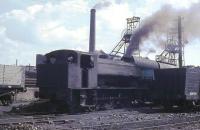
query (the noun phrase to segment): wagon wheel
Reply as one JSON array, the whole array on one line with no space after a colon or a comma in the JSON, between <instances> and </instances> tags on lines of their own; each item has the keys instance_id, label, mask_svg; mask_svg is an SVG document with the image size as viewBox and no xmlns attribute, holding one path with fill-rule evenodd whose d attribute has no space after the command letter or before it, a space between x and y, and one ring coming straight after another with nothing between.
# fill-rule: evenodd
<instances>
[{"instance_id":1,"label":"wagon wheel","mask_svg":"<svg viewBox=\"0 0 200 130\"><path fill-rule=\"evenodd\" d=\"M89 106L88 109L91 113L92 112L96 111L96 105L92 106Z\"/></svg>"}]
</instances>

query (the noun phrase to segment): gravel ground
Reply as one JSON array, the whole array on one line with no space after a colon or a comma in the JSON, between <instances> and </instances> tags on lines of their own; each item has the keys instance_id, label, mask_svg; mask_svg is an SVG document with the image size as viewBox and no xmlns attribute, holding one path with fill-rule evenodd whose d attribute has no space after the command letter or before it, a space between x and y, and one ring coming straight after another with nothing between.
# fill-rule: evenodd
<instances>
[{"instance_id":1,"label":"gravel ground","mask_svg":"<svg viewBox=\"0 0 200 130\"><path fill-rule=\"evenodd\" d=\"M157 109L151 109L146 107L142 108L135 108L130 110L124 109L119 109L102 111L86 113L82 114L72 115L65 114L49 115L42 115L24 116L16 114L6 114L3 112L8 111L11 109L8 107L0 107L0 123L4 122L8 123L11 118L18 118L14 120L20 121L18 120L33 120L38 123L32 124L22 123L21 123L13 125L3 125L5 126L0 125L0 129L7 130L54 130L58 129L60 130L67 129L65 130L74 129L83 129L83 127L89 127L99 125L114 125L118 124L118 125L122 124L126 122L139 122L151 120L171 120L175 118L179 118L181 119L185 118L189 116L193 116L200 115L200 112L163 112L163 110ZM200 129L200 123L196 123L198 124L188 124L187 126L183 127L171 127L166 129L168 129L172 130L179 129L187 130L194 129ZM47 120L50 122L46 123L39 123L39 122L43 120ZM51 122L57 120L60 122ZM119 130L121 128L119 127L118 127Z\"/></svg>"},{"instance_id":2,"label":"gravel ground","mask_svg":"<svg viewBox=\"0 0 200 130\"><path fill-rule=\"evenodd\" d=\"M179 129L186 130L200 130L200 123L196 123L198 124L188 124L187 126L183 127L172 127L171 130L175 130Z\"/></svg>"}]
</instances>

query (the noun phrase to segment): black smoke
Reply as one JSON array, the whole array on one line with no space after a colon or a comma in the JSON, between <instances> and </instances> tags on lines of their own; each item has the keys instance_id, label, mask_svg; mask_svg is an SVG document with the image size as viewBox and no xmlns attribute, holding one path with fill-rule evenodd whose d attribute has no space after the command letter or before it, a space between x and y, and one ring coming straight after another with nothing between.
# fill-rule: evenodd
<instances>
[{"instance_id":1,"label":"black smoke","mask_svg":"<svg viewBox=\"0 0 200 130\"><path fill-rule=\"evenodd\" d=\"M148 39L149 40L154 40L152 37L156 35L158 40L156 41L158 41L163 38L163 36L172 25L177 23L172 21L177 21L178 16L184 17L183 18L183 30L184 38L190 41L194 39L200 39L200 12L200 2L195 4L194 4L190 7L186 9L187 8L180 9L176 9L169 5L164 5L161 9L154 13L142 21L140 28L137 29L131 37L130 43L126 51L125 57L129 57L132 56L133 52L137 50L139 48L139 44L143 44L144 41Z\"/></svg>"}]
</instances>

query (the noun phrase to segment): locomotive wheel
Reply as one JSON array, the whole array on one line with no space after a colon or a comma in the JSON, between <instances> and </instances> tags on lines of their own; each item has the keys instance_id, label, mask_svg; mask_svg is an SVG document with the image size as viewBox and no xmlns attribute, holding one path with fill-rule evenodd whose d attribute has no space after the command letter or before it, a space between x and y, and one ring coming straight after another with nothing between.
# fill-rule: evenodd
<instances>
[{"instance_id":1,"label":"locomotive wheel","mask_svg":"<svg viewBox=\"0 0 200 130\"><path fill-rule=\"evenodd\" d=\"M105 104L104 106L106 110L111 110L115 108L115 104L114 101L110 101L110 102Z\"/></svg>"},{"instance_id":2,"label":"locomotive wheel","mask_svg":"<svg viewBox=\"0 0 200 130\"><path fill-rule=\"evenodd\" d=\"M1 97L1 102L3 106L7 106L11 104L12 104L12 103L14 99L14 97L10 95L5 95L7 96Z\"/></svg>"},{"instance_id":3,"label":"locomotive wheel","mask_svg":"<svg viewBox=\"0 0 200 130\"><path fill-rule=\"evenodd\" d=\"M67 105L68 109L68 111L70 114L74 114L80 112L81 109L79 105L73 102L74 103L71 103Z\"/></svg>"},{"instance_id":4,"label":"locomotive wheel","mask_svg":"<svg viewBox=\"0 0 200 130\"><path fill-rule=\"evenodd\" d=\"M3 106L8 106L9 105L9 101L4 99L1 100Z\"/></svg>"},{"instance_id":5,"label":"locomotive wheel","mask_svg":"<svg viewBox=\"0 0 200 130\"><path fill-rule=\"evenodd\" d=\"M166 103L163 105L165 110L172 110L173 109L173 105Z\"/></svg>"},{"instance_id":6,"label":"locomotive wheel","mask_svg":"<svg viewBox=\"0 0 200 130\"><path fill-rule=\"evenodd\" d=\"M1 99L1 103L4 107L6 104L4 99Z\"/></svg>"},{"instance_id":7,"label":"locomotive wheel","mask_svg":"<svg viewBox=\"0 0 200 130\"><path fill-rule=\"evenodd\" d=\"M195 105L194 106L193 102L184 102L182 108L183 109L189 111L187 110L192 110L193 109Z\"/></svg>"}]
</instances>

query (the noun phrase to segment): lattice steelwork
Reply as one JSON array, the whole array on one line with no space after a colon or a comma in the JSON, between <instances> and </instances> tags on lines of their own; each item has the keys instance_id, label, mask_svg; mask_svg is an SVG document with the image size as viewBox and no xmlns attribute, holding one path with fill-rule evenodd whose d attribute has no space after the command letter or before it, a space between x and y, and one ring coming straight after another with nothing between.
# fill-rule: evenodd
<instances>
[{"instance_id":1,"label":"lattice steelwork","mask_svg":"<svg viewBox=\"0 0 200 130\"><path fill-rule=\"evenodd\" d=\"M179 65L180 67L179 58L181 52L182 59L181 59L184 66L184 45L182 43L182 38L180 39L179 35L183 36L182 35L182 32L180 28L176 26L176 27L171 28L169 32L168 31L167 41L165 46L165 50L159 55L156 56L156 61L166 63L175 65ZM181 46L180 44L181 42Z\"/></svg>"},{"instance_id":2,"label":"lattice steelwork","mask_svg":"<svg viewBox=\"0 0 200 130\"><path fill-rule=\"evenodd\" d=\"M110 54L111 56L122 55L124 54L128 45L130 41L131 36L134 32L139 26L140 22L140 17L133 17L131 18L127 18L127 28L126 28L124 33L123 34L122 39L120 41L114 48L111 52Z\"/></svg>"}]
</instances>

